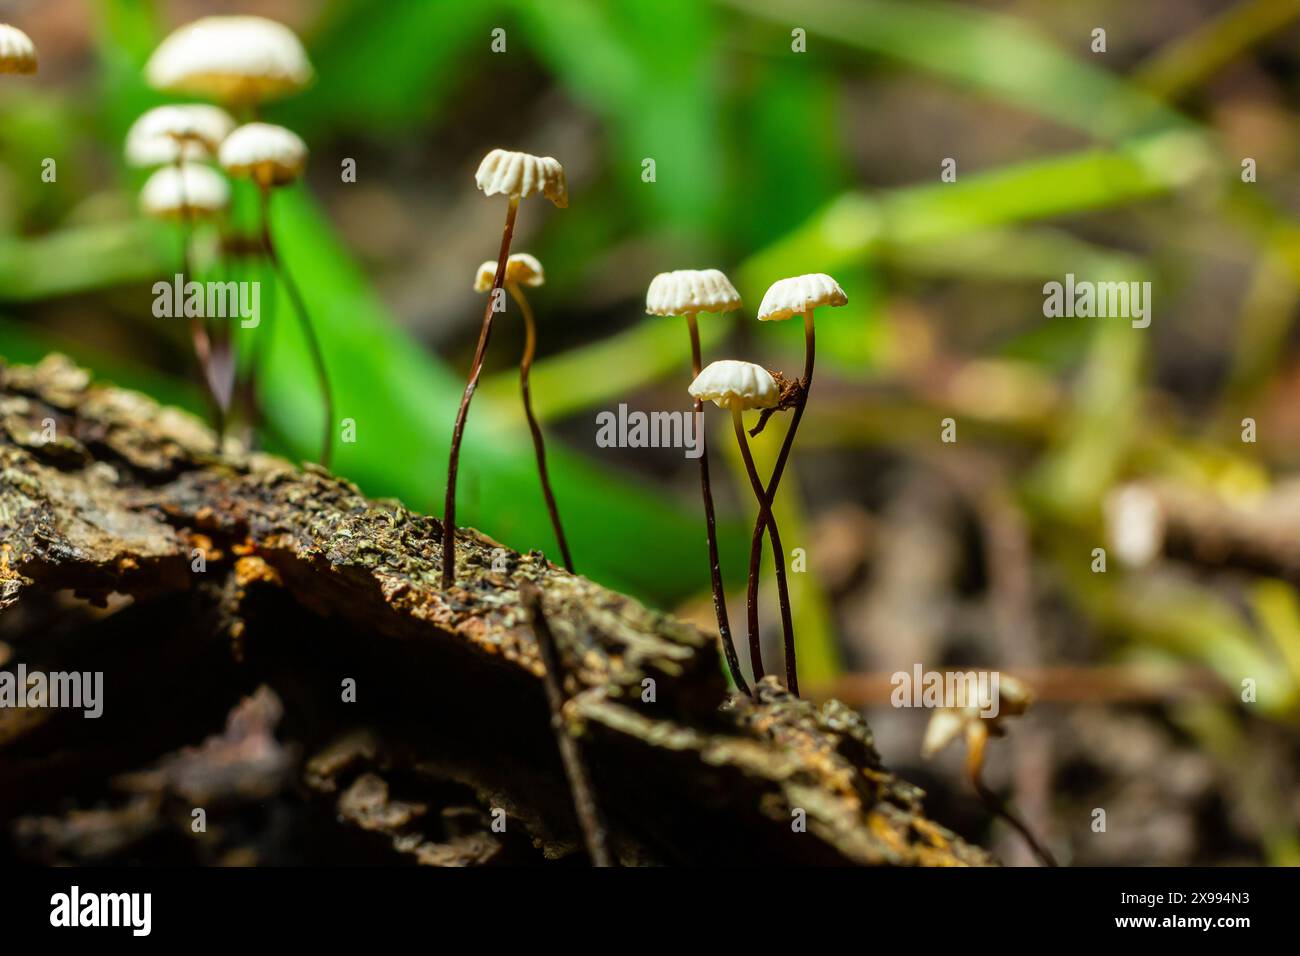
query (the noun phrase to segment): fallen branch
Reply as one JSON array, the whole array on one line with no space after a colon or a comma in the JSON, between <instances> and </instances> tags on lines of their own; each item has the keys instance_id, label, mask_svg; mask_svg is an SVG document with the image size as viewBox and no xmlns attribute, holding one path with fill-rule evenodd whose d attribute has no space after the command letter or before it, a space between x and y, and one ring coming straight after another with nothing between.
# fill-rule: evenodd
<instances>
[{"instance_id":1,"label":"fallen branch","mask_svg":"<svg viewBox=\"0 0 1300 956\"><path fill-rule=\"evenodd\" d=\"M536 587L554 635L567 651L565 715L577 732L620 862L987 864L990 857L923 817L920 791L885 771L861 717L834 700L817 707L762 682L754 700L728 697L715 639L686 624L467 528L458 535L458 585L440 590L442 525L395 502L369 500L345 480L267 456L213 457L211 433L193 417L127 391L97 385L66 360L52 355L38 366L2 369L0 411L0 638L29 669L104 671L104 715L0 708L0 823L16 856L61 859L140 859L140 815L157 805L195 800L171 788L140 797L139 785L230 746L184 749L216 734L236 701L264 683L284 705L277 739L308 758L277 798L310 849L329 860L387 859L395 852L431 864L559 858L579 851L580 836L565 775L549 726L543 663L519 592ZM69 797L110 805L133 801L132 831L117 840L24 843L16 833L58 831ZM230 818L251 808L228 794L207 816L228 841L203 859L284 860L284 839Z\"/></svg>"}]
</instances>

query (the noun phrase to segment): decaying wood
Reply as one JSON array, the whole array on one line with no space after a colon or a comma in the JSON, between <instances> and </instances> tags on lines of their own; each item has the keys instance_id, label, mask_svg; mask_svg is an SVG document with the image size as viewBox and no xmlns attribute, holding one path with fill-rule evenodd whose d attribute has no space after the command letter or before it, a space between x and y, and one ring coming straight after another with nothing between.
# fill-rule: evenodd
<instances>
[{"instance_id":1,"label":"decaying wood","mask_svg":"<svg viewBox=\"0 0 1300 956\"><path fill-rule=\"evenodd\" d=\"M539 588L553 634L565 657L565 723L581 745L621 863L768 862L953 865L990 863L989 856L923 817L920 791L884 770L863 719L836 701L815 707L764 681L755 700L729 697L714 640L697 629L549 564L540 553L519 554L474 531L462 531L457 588L440 590L440 523L391 501L371 501L346 481L264 455L213 454L212 436L198 420L134 393L91 383L88 373L53 355L38 366L4 368L0 403L0 652L31 669L104 671L104 715L96 721L62 710L0 709L0 824L8 854L39 860L254 862L393 860L445 865L585 858L568 787L550 730L541 661L518 590L526 583ZM206 831L192 825L197 807L206 811Z\"/></svg>"}]
</instances>

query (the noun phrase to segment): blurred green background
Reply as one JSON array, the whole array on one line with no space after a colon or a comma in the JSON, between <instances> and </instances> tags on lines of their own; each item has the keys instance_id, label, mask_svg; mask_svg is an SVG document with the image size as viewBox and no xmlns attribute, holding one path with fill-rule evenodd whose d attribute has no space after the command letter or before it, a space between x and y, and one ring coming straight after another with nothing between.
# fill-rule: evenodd
<instances>
[{"instance_id":1,"label":"blurred green background","mask_svg":"<svg viewBox=\"0 0 1300 956\"><path fill-rule=\"evenodd\" d=\"M1123 481L1174 481L1211 501L1245 507L1286 491L1300 445L1298 350L1300 3L1289 0L943 4L902 0L319 0L0 0L0 14L37 40L42 73L0 84L0 356L26 362L58 348L113 381L202 412L182 325L151 316L151 284L178 267L176 233L138 217L135 195L144 176L122 163L122 137L141 111L166 100L145 86L140 68L169 30L204 13L256 12L288 23L303 37L319 77L310 91L267 108L265 117L300 132L313 151L308 181L275 197L275 230L324 340L339 416L356 420L356 443L336 446L335 469L369 493L440 513L449 433L483 308L471 287L475 266L495 254L504 204L474 190L476 162L496 145L557 156L569 172L570 208L525 202L514 248L541 257L548 283L530 296L542 329L533 392L549 433L553 480L580 573L712 625L695 464L673 450L597 449L595 416L600 410L685 408L690 356L683 322L643 316L644 287L660 270L717 267L731 275L748 305L742 314L702 319L706 358L743 357L797 375L803 346L794 325L752 320L766 286L784 276L829 271L849 294L850 306L818 316L818 379L777 509L786 546L806 550L810 572L791 575L804 682L874 706L870 677L921 660L1044 669L1101 679L1120 674L1158 754L1203 761L1199 795L1141 794L1187 824L1153 842L1142 861L1299 861L1296 713L1300 681L1300 603L1291 582L1168 561L1092 574L1092 548L1107 547L1105 505ZM499 319L462 457L459 518L515 548L554 551L516 390L522 331L512 310ZM1039 826L1053 827L1052 786L1076 759L1081 803L1120 787L1093 748L1073 756L1064 739L1113 739L1109 710L1085 733L1051 708L1000 770ZM267 447L300 459L315 455L319 406L305 344L290 321L271 326ZM1153 282L1153 323L1042 317L1042 284L1066 276ZM722 417L710 418L727 578L740 591L753 504ZM916 716L884 749L896 762L915 758ZM785 424L778 419L753 445L761 467L770 467ZM1232 701L1243 676L1258 681L1259 700L1247 709ZM1189 703L1178 690L1204 672L1216 683ZM1258 443L1240 442L1242 417L1258 421ZM943 418L959 423L955 446L938 441ZM1259 182L1242 183L1242 158L1256 160ZM44 158L57 160L57 182L41 181ZM343 160L357 161L357 183L341 181ZM939 180L944 159L956 159L956 182ZM493 29L505 29L506 52L491 51ZM1095 862L1126 861L1089 846Z\"/></svg>"}]
</instances>

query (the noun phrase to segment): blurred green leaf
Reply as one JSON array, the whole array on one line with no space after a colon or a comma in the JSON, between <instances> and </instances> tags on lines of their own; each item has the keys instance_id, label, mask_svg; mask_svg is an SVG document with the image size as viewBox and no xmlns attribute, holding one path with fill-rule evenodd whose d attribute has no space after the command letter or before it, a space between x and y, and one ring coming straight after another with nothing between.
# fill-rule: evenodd
<instances>
[{"instance_id":1,"label":"blurred green leaf","mask_svg":"<svg viewBox=\"0 0 1300 956\"><path fill-rule=\"evenodd\" d=\"M858 48L949 79L962 88L986 92L1053 122L1077 128L1104 140L1127 138L1141 133L1189 126L1183 118L1150 95L1101 69L1061 50L1023 20L977 8L917 0L822 0L815 4L795 0L721 0L728 7L767 19L784 31L779 50L789 52L789 28L798 25L827 42ZM1087 34L1081 36L1079 55L1087 53Z\"/></svg>"}]
</instances>

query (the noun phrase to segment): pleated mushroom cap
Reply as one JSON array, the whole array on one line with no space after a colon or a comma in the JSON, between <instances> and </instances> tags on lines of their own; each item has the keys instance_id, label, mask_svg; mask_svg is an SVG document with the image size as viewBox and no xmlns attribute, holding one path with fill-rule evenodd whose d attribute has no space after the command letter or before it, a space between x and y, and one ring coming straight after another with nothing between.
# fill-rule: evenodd
<instances>
[{"instance_id":1,"label":"pleated mushroom cap","mask_svg":"<svg viewBox=\"0 0 1300 956\"><path fill-rule=\"evenodd\" d=\"M482 160L476 173L476 185L487 196L502 194L512 197L525 198L538 193L545 195L556 207L563 208L568 206L567 186L564 171L559 161L551 157L540 157L521 152L493 149Z\"/></svg>"},{"instance_id":2,"label":"pleated mushroom cap","mask_svg":"<svg viewBox=\"0 0 1300 956\"><path fill-rule=\"evenodd\" d=\"M688 388L693 398L712 401L720 407L729 409L738 407L743 410L775 407L779 400L779 389L772 375L760 365L736 360L718 360L705 367Z\"/></svg>"},{"instance_id":3,"label":"pleated mushroom cap","mask_svg":"<svg viewBox=\"0 0 1300 956\"><path fill-rule=\"evenodd\" d=\"M646 313L651 315L670 316L704 313L725 313L742 307L741 297L725 274L715 269L699 270L679 270L658 274L651 280L646 297Z\"/></svg>"},{"instance_id":4,"label":"pleated mushroom cap","mask_svg":"<svg viewBox=\"0 0 1300 956\"><path fill-rule=\"evenodd\" d=\"M256 121L237 128L222 143L219 152L219 162L231 175L252 180L263 187L283 185L296 181L304 171L308 155L306 144L298 135L283 127Z\"/></svg>"},{"instance_id":5,"label":"pleated mushroom cap","mask_svg":"<svg viewBox=\"0 0 1300 956\"><path fill-rule=\"evenodd\" d=\"M785 320L821 306L844 306L847 302L847 297L836 281L831 276L824 274L809 274L777 281L766 291L757 316L760 321L772 321Z\"/></svg>"},{"instance_id":6,"label":"pleated mushroom cap","mask_svg":"<svg viewBox=\"0 0 1300 956\"><path fill-rule=\"evenodd\" d=\"M127 135L125 153L128 162L136 166L160 165L183 158L187 161L202 160L216 155L220 145L235 127L234 121L223 109L205 104L164 105L150 110L133 124Z\"/></svg>"},{"instance_id":7,"label":"pleated mushroom cap","mask_svg":"<svg viewBox=\"0 0 1300 956\"><path fill-rule=\"evenodd\" d=\"M152 218L170 220L205 218L228 207L230 195L229 185L223 177L210 167L197 164L187 164L181 167L166 166L153 173L143 186L140 197L140 204L144 213Z\"/></svg>"},{"instance_id":8,"label":"pleated mushroom cap","mask_svg":"<svg viewBox=\"0 0 1300 956\"><path fill-rule=\"evenodd\" d=\"M227 103L258 103L283 97L302 90L312 81L314 73L303 46L292 30L282 24L258 16L208 16L178 28L161 43L146 65L146 77L151 86L164 91L211 97Z\"/></svg>"},{"instance_id":9,"label":"pleated mushroom cap","mask_svg":"<svg viewBox=\"0 0 1300 956\"><path fill-rule=\"evenodd\" d=\"M36 50L32 41L22 30L7 24L0 24L0 74L32 74L36 72L38 64Z\"/></svg>"},{"instance_id":10,"label":"pleated mushroom cap","mask_svg":"<svg viewBox=\"0 0 1300 956\"><path fill-rule=\"evenodd\" d=\"M544 271L539 260L527 253L514 253L508 256L504 281L530 287L537 287L543 285L545 280ZM475 292L485 292L493 287L497 265L496 260L487 260L480 265L476 273L474 288Z\"/></svg>"}]
</instances>

